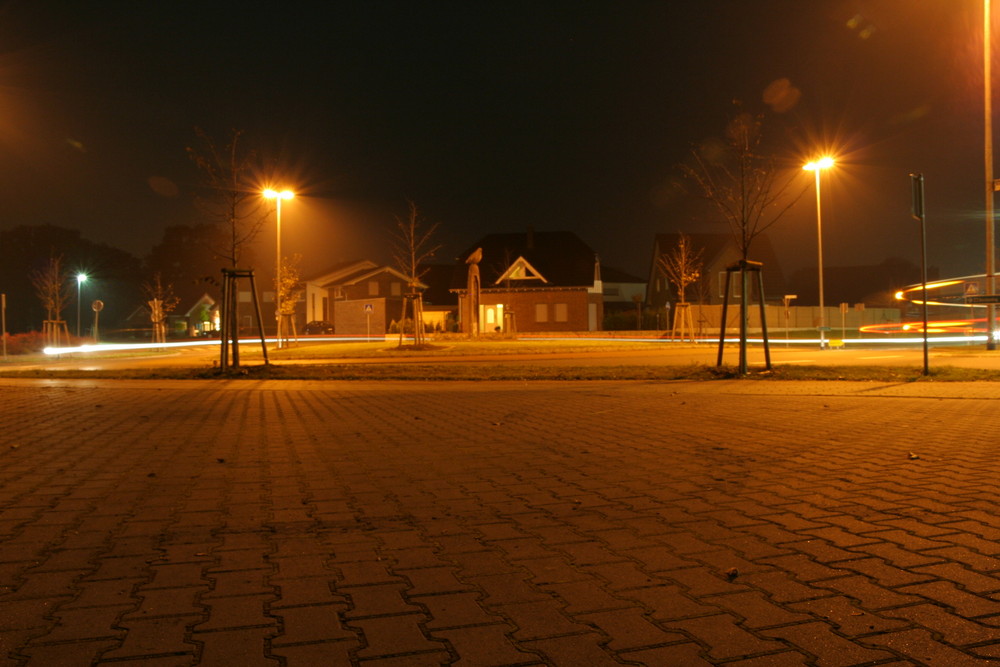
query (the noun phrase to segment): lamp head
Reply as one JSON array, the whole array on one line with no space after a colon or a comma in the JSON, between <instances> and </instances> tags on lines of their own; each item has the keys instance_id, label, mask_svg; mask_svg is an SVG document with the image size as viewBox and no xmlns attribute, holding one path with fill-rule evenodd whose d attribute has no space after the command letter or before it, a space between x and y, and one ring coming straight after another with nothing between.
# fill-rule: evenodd
<instances>
[{"instance_id":1,"label":"lamp head","mask_svg":"<svg viewBox=\"0 0 1000 667\"><path fill-rule=\"evenodd\" d=\"M280 192L276 191L272 189L265 189L262 194L265 198L272 199L284 199L286 200L294 198L294 193L289 190L284 190Z\"/></svg>"},{"instance_id":2,"label":"lamp head","mask_svg":"<svg viewBox=\"0 0 1000 667\"><path fill-rule=\"evenodd\" d=\"M830 168L835 164L835 160L829 156L824 156L818 160L810 162L803 166L803 170L813 171L817 171Z\"/></svg>"},{"instance_id":3,"label":"lamp head","mask_svg":"<svg viewBox=\"0 0 1000 667\"><path fill-rule=\"evenodd\" d=\"M78 284L81 284L87 281L88 277L87 275L83 273L79 273L76 277Z\"/></svg>"}]
</instances>

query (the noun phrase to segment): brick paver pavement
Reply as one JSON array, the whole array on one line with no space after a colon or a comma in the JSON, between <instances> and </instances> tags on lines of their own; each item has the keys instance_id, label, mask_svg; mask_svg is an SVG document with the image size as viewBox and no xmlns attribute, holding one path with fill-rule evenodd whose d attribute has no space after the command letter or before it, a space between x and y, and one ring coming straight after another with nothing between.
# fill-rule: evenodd
<instances>
[{"instance_id":1,"label":"brick paver pavement","mask_svg":"<svg viewBox=\"0 0 1000 667\"><path fill-rule=\"evenodd\" d=\"M9 665L558 665L985 665L1000 659L999 387L971 385L716 382L638 383L358 383L3 380L0 419L0 654Z\"/></svg>"}]
</instances>

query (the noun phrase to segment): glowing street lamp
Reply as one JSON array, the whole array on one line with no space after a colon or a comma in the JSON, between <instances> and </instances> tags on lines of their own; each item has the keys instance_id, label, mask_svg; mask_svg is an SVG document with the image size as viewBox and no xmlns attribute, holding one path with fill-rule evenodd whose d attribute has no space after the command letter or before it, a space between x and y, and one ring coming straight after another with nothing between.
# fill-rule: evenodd
<instances>
[{"instance_id":1,"label":"glowing street lamp","mask_svg":"<svg viewBox=\"0 0 1000 667\"><path fill-rule=\"evenodd\" d=\"M820 349L825 349L826 345L825 337L826 327L825 323L824 294L823 263L822 245L820 175L822 171L833 166L835 162L832 157L827 156L813 162L810 162L803 166L804 170L815 172L816 205L818 256L819 299L820 319L819 327Z\"/></svg>"},{"instance_id":2,"label":"glowing street lamp","mask_svg":"<svg viewBox=\"0 0 1000 667\"><path fill-rule=\"evenodd\" d=\"M78 288L77 309L77 337L81 337L81 300L82 284L87 281L88 277L85 273L78 273L76 279Z\"/></svg>"},{"instance_id":3,"label":"glowing street lamp","mask_svg":"<svg viewBox=\"0 0 1000 667\"><path fill-rule=\"evenodd\" d=\"M266 189L263 193L264 198L276 200L276 268L275 291L275 307L277 348L282 348L281 325L280 296L281 260L281 200L291 200L294 196L293 191L285 190L279 192L272 189Z\"/></svg>"}]
</instances>

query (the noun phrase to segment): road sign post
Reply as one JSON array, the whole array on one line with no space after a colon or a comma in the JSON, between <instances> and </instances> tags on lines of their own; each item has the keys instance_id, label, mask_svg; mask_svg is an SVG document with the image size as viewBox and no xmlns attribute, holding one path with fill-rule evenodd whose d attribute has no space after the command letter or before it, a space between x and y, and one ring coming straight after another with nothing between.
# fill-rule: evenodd
<instances>
[{"instance_id":1,"label":"road sign post","mask_svg":"<svg viewBox=\"0 0 1000 667\"><path fill-rule=\"evenodd\" d=\"M925 201L924 192L924 175L911 173L912 197L912 216L921 223L921 265L922 289L923 337L923 356L924 362L923 375L929 375L927 290L926 247Z\"/></svg>"}]
</instances>

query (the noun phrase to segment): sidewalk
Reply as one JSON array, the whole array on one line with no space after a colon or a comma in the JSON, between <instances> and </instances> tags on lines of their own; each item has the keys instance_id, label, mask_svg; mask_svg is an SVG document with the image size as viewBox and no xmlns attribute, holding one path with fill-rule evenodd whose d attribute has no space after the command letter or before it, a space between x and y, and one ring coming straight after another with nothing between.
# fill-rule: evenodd
<instances>
[{"instance_id":1,"label":"sidewalk","mask_svg":"<svg viewBox=\"0 0 1000 667\"><path fill-rule=\"evenodd\" d=\"M0 537L0 653L10 665L616 665L972 665L1000 659L1000 529L997 443L1000 387L987 383L571 382L499 383L27 380L0 380Z\"/></svg>"}]
</instances>

